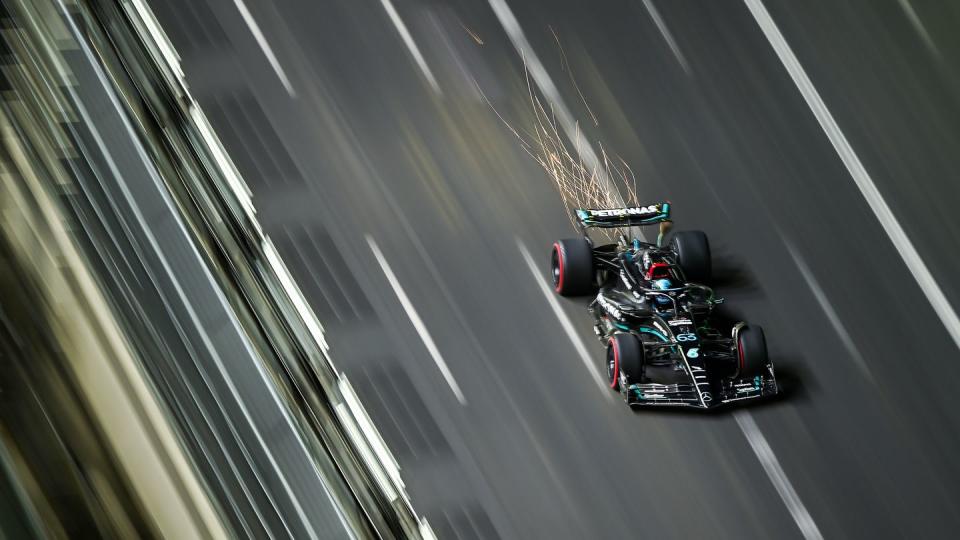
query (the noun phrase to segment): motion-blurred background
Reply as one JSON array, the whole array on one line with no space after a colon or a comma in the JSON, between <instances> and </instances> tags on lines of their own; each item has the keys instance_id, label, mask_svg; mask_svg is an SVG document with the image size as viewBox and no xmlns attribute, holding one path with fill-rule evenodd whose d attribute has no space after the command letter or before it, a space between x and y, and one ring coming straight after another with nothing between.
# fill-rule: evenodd
<instances>
[{"instance_id":1,"label":"motion-blurred background","mask_svg":"<svg viewBox=\"0 0 960 540\"><path fill-rule=\"evenodd\" d=\"M666 537L677 538L953 537L960 522L960 416L952 401L960 382L960 256L960 182L960 9L954 3L922 0L764 1L566 0L103 0L4 0L2 315L3 525L9 536L394 537L423 534L445 539ZM760 406L708 415L629 410L599 384L602 352L583 305L548 294L548 250L552 240L576 234L553 179L527 151L538 147L538 105L573 158L590 168L609 156L631 172L639 202L672 201L676 228L707 230L713 245L718 289L731 315L764 325L785 395ZM104 372L117 374L118 403L96 401Z\"/></svg>"}]
</instances>

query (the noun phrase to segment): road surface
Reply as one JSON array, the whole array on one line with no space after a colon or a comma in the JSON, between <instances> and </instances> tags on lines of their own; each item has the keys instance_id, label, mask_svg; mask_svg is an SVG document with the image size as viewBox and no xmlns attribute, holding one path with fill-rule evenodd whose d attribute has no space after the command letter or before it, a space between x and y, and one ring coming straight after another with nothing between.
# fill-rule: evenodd
<instances>
[{"instance_id":1,"label":"road surface","mask_svg":"<svg viewBox=\"0 0 960 540\"><path fill-rule=\"evenodd\" d=\"M253 191L259 216L324 325L335 361L346 370L398 458L416 507L427 515L440 538L686 538L949 537L958 525L960 419L952 401L960 373L950 316L960 300L958 144L960 140L960 10L941 3L904 0L669 2L661 0L548 1L308 0L171 0L149 2L182 57L188 82ZM709 232L720 277L717 287L733 313L763 325L786 393L783 400L731 414L633 413L596 384L602 353L580 302L561 300L559 319L543 292L551 241L574 235L556 190L497 115L519 129L531 129L530 89L568 111L591 146L621 156L636 173L641 200L674 202L676 226ZM574 341L583 341L595 363L585 366ZM538 265L531 273L523 251Z\"/></svg>"}]
</instances>

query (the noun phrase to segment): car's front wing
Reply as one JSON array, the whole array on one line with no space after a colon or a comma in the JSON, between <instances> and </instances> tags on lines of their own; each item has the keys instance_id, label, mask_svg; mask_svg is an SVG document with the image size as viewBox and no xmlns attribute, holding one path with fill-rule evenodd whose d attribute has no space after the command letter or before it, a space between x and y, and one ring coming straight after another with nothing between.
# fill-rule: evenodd
<instances>
[{"instance_id":1,"label":"car's front wing","mask_svg":"<svg viewBox=\"0 0 960 540\"><path fill-rule=\"evenodd\" d=\"M631 385L621 393L629 406L662 406L691 407L708 409L735 402L770 397L777 394L778 388L773 373L754 377L733 380L725 379L712 382L709 390L699 391L693 383L669 384L648 383Z\"/></svg>"}]
</instances>

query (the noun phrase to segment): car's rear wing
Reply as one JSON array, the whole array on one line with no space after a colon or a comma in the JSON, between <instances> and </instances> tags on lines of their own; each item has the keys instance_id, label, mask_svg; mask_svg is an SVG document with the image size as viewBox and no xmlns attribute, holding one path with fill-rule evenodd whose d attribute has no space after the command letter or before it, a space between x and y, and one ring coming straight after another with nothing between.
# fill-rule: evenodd
<instances>
[{"instance_id":1,"label":"car's rear wing","mask_svg":"<svg viewBox=\"0 0 960 540\"><path fill-rule=\"evenodd\" d=\"M575 213L581 227L616 228L648 225L666 222L670 222L670 203L663 202L650 205L634 207L603 209L576 209Z\"/></svg>"}]
</instances>

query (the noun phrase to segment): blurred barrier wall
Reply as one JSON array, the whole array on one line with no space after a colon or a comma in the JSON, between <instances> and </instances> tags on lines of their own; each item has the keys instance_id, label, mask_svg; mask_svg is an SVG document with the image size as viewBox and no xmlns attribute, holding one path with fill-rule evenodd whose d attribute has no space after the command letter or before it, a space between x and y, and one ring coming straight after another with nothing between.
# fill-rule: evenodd
<instances>
[{"instance_id":1,"label":"blurred barrier wall","mask_svg":"<svg viewBox=\"0 0 960 540\"><path fill-rule=\"evenodd\" d=\"M10 0L4 4L15 23L8 42L22 45L12 56L30 65L19 67L21 101L35 102L30 115L9 120L5 148L14 156L20 140L46 147L47 160L29 185L23 167L35 162L37 151L10 168L3 187L13 193L25 190L44 205L4 196L20 216L3 225L19 259L31 260L28 245L57 245L59 250L74 249L70 270L87 278L64 288L104 297L86 301L98 309L73 324L113 325L110 354L96 355L104 363L126 352L122 366L128 393L154 404L91 405L119 462L118 485L126 480L150 519L138 528L155 527L155 533L168 537L273 536L318 537L433 537L429 527L412 509L395 462L344 377L330 360L320 327L255 218L248 191L183 82L178 59L146 5L140 1L98 2L47 0ZM108 435L128 422L143 421L148 415L154 446L136 449ZM26 210L40 206L46 221L60 224L64 231L53 239L39 238ZM93 393L101 371L111 367L91 363L77 379ZM169 475L168 487L151 491L143 480L159 472ZM32 268L48 299L57 280ZM51 318L75 312L52 302ZM83 364L84 356L65 351L70 364ZM160 449L167 451L158 464L146 459ZM116 419L122 409L141 418ZM105 331L88 329L79 335L102 336ZM95 391L104 399L116 393ZM31 139L23 130L40 133Z\"/></svg>"},{"instance_id":2,"label":"blurred barrier wall","mask_svg":"<svg viewBox=\"0 0 960 540\"><path fill-rule=\"evenodd\" d=\"M187 91L178 57L143 0L130 0L121 3L123 13L138 41L129 44L133 47L140 46L150 61L150 69L144 68L146 78L155 77L153 89L159 90L158 100L164 100L181 115L182 136L204 166L199 185L189 185L191 200L204 200L206 204L198 206L206 219L216 215L222 220L221 227L211 227L210 232L216 237L221 256L234 257L233 275L242 291L247 308L257 314L269 346L278 351L283 375L292 378L285 388L303 400L309 427L333 458L379 534L416 538L433 536L427 523L416 515L405 491L396 462L364 410L343 373L337 370L329 355L319 324L270 241L257 223L248 190L199 107ZM152 106L155 113L164 109L155 101ZM262 313L275 314L275 320L269 321ZM107 10L98 10L101 16L111 17ZM234 250L227 247L230 241L236 242ZM116 32L110 36L119 43Z\"/></svg>"},{"instance_id":3,"label":"blurred barrier wall","mask_svg":"<svg viewBox=\"0 0 960 540\"><path fill-rule=\"evenodd\" d=\"M0 305L3 400L0 425L3 447L0 458L12 492L3 496L5 505L17 501L20 507L6 512L0 524L6 537L223 538L227 536L155 393L143 377L139 363L75 238L77 224L64 211L63 198L70 195L74 179L64 162L76 154L61 128L71 117L54 81L70 78L56 54L69 35L49 3L12 3L7 3L2 33L7 54L3 66L3 99L0 103L0 288L4 296ZM10 521L18 511L24 527Z\"/></svg>"}]
</instances>

